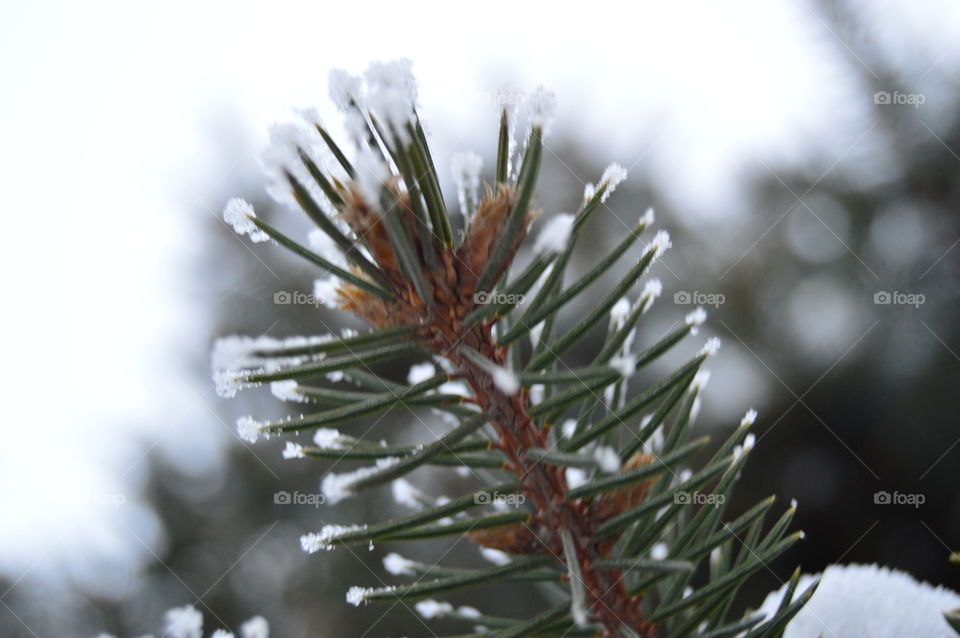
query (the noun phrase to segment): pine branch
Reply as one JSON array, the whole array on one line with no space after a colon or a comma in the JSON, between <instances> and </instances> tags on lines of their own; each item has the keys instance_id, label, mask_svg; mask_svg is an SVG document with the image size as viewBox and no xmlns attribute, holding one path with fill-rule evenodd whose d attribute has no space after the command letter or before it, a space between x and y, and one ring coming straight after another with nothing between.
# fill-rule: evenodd
<instances>
[{"instance_id":1,"label":"pine branch","mask_svg":"<svg viewBox=\"0 0 960 638\"><path fill-rule=\"evenodd\" d=\"M352 158L317 123L272 153L282 195L297 203L330 240L324 248L308 249L257 218L249 204L232 199L224 213L227 222L254 241L272 240L340 280L334 304L372 326L369 333L284 340L227 340L218 347L217 387L226 396L267 382L278 399L327 406L312 414L263 424L245 416L237 425L246 440L314 429L314 447L288 441L284 457L368 463L345 473L325 472L321 485L329 504L389 483L397 501L417 511L372 525L329 525L300 539L309 553L355 543L391 543L467 535L497 564L479 569L429 565L391 554L384 563L392 574L418 577L411 584L348 590L350 603L420 599L471 586L523 581L541 584L559 597L531 619L510 619L427 599L420 602L423 615L486 625L498 636L601 635L619 637L777 635L812 592L795 597L796 574L778 611L770 618L730 616L742 582L803 537L789 532L794 506L765 528L771 498L724 523L725 504L753 446L753 410L697 471L689 467L708 439L690 436L705 381L702 367L720 345L714 338L674 371L632 393L637 373L698 332L707 315L699 308L663 337L635 353L633 340L663 286L653 278L633 292L671 243L667 233L659 230L617 282L563 332L554 333L560 313L575 310L570 303L609 272L654 222L651 210L586 272L565 286L566 270L585 223L601 211L627 172L614 163L586 191L577 215L554 215L544 223L525 268L509 276L535 218L536 190L553 97L539 88L519 111L501 107L493 182L480 194L481 160L469 153L454 166L465 233L455 241L436 167L415 108L418 96L408 60L371 66L366 84L340 71L332 75L331 96L350 122ZM436 410L455 423L422 447L367 441L330 429L397 408ZM434 498L406 479L426 464L503 473L505 481L447 502ZM606 321L607 335L586 366L571 367L563 358ZM416 357L406 383L377 374L372 366ZM704 560L710 562L708 581L689 591L692 576ZM531 337L532 353L520 346L524 336ZM513 135L523 121L520 150ZM524 507L489 509L503 502Z\"/></svg>"}]
</instances>

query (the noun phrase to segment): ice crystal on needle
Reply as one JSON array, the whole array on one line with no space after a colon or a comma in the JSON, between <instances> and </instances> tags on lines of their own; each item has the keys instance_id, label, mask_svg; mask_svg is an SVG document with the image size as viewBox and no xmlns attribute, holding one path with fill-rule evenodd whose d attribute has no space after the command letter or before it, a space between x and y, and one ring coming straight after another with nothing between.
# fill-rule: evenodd
<instances>
[{"instance_id":1,"label":"ice crystal on needle","mask_svg":"<svg viewBox=\"0 0 960 638\"><path fill-rule=\"evenodd\" d=\"M435 376L436 374L436 368L432 363L426 362L411 366L407 376L407 380L411 385L423 382Z\"/></svg>"},{"instance_id":2,"label":"ice crystal on needle","mask_svg":"<svg viewBox=\"0 0 960 638\"><path fill-rule=\"evenodd\" d=\"M264 434L261 429L264 424L255 420L250 416L245 416L237 419L237 430L241 439L249 443L255 443L259 440L260 436Z\"/></svg>"},{"instance_id":3,"label":"ice crystal on needle","mask_svg":"<svg viewBox=\"0 0 960 638\"><path fill-rule=\"evenodd\" d=\"M559 253L566 249L572 232L575 216L568 214L558 214L553 217L545 224L535 242L533 250L537 253Z\"/></svg>"},{"instance_id":4,"label":"ice crystal on needle","mask_svg":"<svg viewBox=\"0 0 960 638\"><path fill-rule=\"evenodd\" d=\"M483 164L482 158L474 152L468 151L454 154L451 160L452 175L457 189L460 210L467 224L479 200L480 177Z\"/></svg>"},{"instance_id":5,"label":"ice crystal on needle","mask_svg":"<svg viewBox=\"0 0 960 638\"><path fill-rule=\"evenodd\" d=\"M384 557L383 562L384 567L390 574L397 575L415 575L414 562L396 553L389 553Z\"/></svg>"},{"instance_id":6,"label":"ice crystal on needle","mask_svg":"<svg viewBox=\"0 0 960 638\"><path fill-rule=\"evenodd\" d=\"M302 535L300 539L301 547L304 552L311 553L315 553L321 550L331 551L334 547L333 541L338 537L348 533L362 531L367 527L364 525L345 525L331 524L323 527L319 532Z\"/></svg>"},{"instance_id":7,"label":"ice crystal on needle","mask_svg":"<svg viewBox=\"0 0 960 638\"><path fill-rule=\"evenodd\" d=\"M361 480L374 474L380 470L400 462L396 456L378 459L375 466L368 466L359 468L350 472L340 473L328 472L324 477L321 483L321 490L329 504L335 504L354 495L354 484Z\"/></svg>"},{"instance_id":8,"label":"ice crystal on needle","mask_svg":"<svg viewBox=\"0 0 960 638\"><path fill-rule=\"evenodd\" d=\"M256 243L266 241L270 238L266 233L260 230L253 221L256 215L251 204L245 200L238 198L233 198L228 201L224 209L223 214L224 221L232 227L237 234L242 235L248 235L251 240Z\"/></svg>"},{"instance_id":9,"label":"ice crystal on needle","mask_svg":"<svg viewBox=\"0 0 960 638\"><path fill-rule=\"evenodd\" d=\"M453 611L453 607L450 603L443 601L438 601L431 599L426 599L416 603L415 607L418 613L425 619L431 619Z\"/></svg>"},{"instance_id":10,"label":"ice crystal on needle","mask_svg":"<svg viewBox=\"0 0 960 638\"><path fill-rule=\"evenodd\" d=\"M393 498L396 503L418 510L426 499L424 493L404 478L400 478L394 480L391 484L391 489Z\"/></svg>"},{"instance_id":11,"label":"ice crystal on needle","mask_svg":"<svg viewBox=\"0 0 960 638\"><path fill-rule=\"evenodd\" d=\"M165 628L164 633L172 638L201 638L203 625L203 616L201 612L196 609L191 605L186 605L181 607L171 609L166 612L165 617Z\"/></svg>"}]
</instances>

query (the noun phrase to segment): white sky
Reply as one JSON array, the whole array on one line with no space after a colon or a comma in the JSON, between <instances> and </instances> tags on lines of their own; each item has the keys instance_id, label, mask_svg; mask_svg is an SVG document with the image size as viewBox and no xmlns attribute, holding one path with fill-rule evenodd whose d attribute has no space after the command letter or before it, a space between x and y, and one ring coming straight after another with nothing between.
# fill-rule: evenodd
<instances>
[{"instance_id":1,"label":"white sky","mask_svg":"<svg viewBox=\"0 0 960 638\"><path fill-rule=\"evenodd\" d=\"M411 57L421 86L421 102L440 154L491 143L490 92L505 83L527 90L541 83L558 93L560 126L589 141L599 157L644 167L663 182L677 205L694 219L735 214L741 204L738 177L759 158L772 166L839 153L863 132L865 114L872 106L869 89L854 82L858 61L803 1L759 0L751 2L622 3L590 2L588 10L552 3L484 2L468 14L452 3L273 3L267 4L172 2L5 3L0 10L0 178L9 236L3 253L9 401L0 435L0 567L17 577L26 570L51 573L80 550L133 564L142 553L126 532L133 530L148 544L160 543L155 521L134 503L138 458L152 444L177 455L225 434L210 412L178 375L184 374L175 347L207 347L189 335L198 312L183 294L184 260L197 246L189 234L189 215L218 212L205 196L225 176L204 126L224 112L244 122L261 141L270 122L288 117L290 107L316 104L328 120L336 120L326 100L325 74L333 66L360 72L370 60ZM877 16L877 33L903 52L901 63L921 70L933 62L955 63L960 25L957 6L944 1L867 4ZM106 508L95 500L114 492L127 494L127 507ZM207 420L213 433L187 435L184 426ZM939 79L939 69L924 76L927 84ZM197 199L212 208L198 213Z\"/></svg>"}]
</instances>

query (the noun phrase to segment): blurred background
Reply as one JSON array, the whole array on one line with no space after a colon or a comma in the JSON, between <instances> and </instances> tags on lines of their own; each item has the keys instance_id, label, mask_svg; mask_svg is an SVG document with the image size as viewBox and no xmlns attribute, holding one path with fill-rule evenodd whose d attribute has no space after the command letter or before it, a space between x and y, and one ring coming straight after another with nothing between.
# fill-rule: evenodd
<instances>
[{"instance_id":1,"label":"blurred background","mask_svg":"<svg viewBox=\"0 0 960 638\"><path fill-rule=\"evenodd\" d=\"M337 66L360 74L370 61L409 56L420 84L421 109L443 177L452 152L473 149L494 164L497 90L529 91L541 83L556 92L560 111L547 146L539 196L546 214L574 209L610 160L628 166L631 176L591 224L574 266L585 268L651 205L675 244L655 269L665 288L637 339L650 344L700 302L711 312L706 332L724 340L696 427L722 440L750 405L759 410L757 447L729 510L733 516L769 493L800 501L796 522L808 538L744 589L741 606L755 605L799 564L810 573L834 562L876 562L907 570L919 579L960 590L960 571L946 557L960 546L960 403L960 246L960 5L950 1L761 0L735 3L591 3L585 8L542 3L427 4L163 3L4 3L0 11L0 180L9 238L2 250L10 381L0 446L0 636L87 637L104 630L124 636L159 630L165 608L192 603L206 614L206 628L233 627L256 613L268 618L277 637L430 635L404 606L352 608L343 603L348 586L384 583L383 548L303 555L296 539L326 523L378 520L399 507L383 492L333 508L274 504L278 489L315 493L323 465L281 460L279 440L246 446L233 433L238 415L281 416L290 409L258 389L224 402L213 393L208 354L215 337L232 333L283 337L357 324L323 308L272 304L276 291L311 291L313 272L274 247L241 242L219 219L226 198L240 195L293 236L309 230L304 218L275 208L264 194L258 160L270 122L292 118L291 107L317 106L334 131L341 125L326 96L326 72ZM543 608L534 595L498 596L484 590L467 596L481 610L512 616ZM470 542L411 547L405 554L464 566L480 562ZM418 421L395 412L372 436L414 442L427 437ZM451 472L422 472L434 495L463 493L467 483ZM639 388L701 345L695 339L634 385ZM924 496L920 506L875 503L877 491ZM564 321L595 300L586 294Z\"/></svg>"}]
</instances>

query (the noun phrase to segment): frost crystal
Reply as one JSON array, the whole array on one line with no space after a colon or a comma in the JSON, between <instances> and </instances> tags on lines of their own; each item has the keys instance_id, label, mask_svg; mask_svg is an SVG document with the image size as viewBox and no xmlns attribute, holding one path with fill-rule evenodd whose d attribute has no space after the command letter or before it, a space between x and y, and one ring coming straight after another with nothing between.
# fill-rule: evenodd
<instances>
[{"instance_id":1,"label":"frost crystal","mask_svg":"<svg viewBox=\"0 0 960 638\"><path fill-rule=\"evenodd\" d=\"M644 250L645 253L653 249L653 259L657 259L668 249L672 246L669 234L666 230L661 230L656 233L654 237Z\"/></svg>"},{"instance_id":2,"label":"frost crystal","mask_svg":"<svg viewBox=\"0 0 960 638\"><path fill-rule=\"evenodd\" d=\"M498 366L491 369L491 374L494 385L502 392L508 395L513 395L520 389L520 381L516 374L511 370Z\"/></svg>"},{"instance_id":3,"label":"frost crystal","mask_svg":"<svg viewBox=\"0 0 960 638\"><path fill-rule=\"evenodd\" d=\"M545 396L545 384L534 384L529 389L529 400L531 405L539 405L543 400Z\"/></svg>"},{"instance_id":4,"label":"frost crystal","mask_svg":"<svg viewBox=\"0 0 960 638\"><path fill-rule=\"evenodd\" d=\"M618 185L624 181L627 177L627 169L617 163L611 163L604 171L602 175L597 189L606 187L601 197L601 203L604 203L612 194Z\"/></svg>"},{"instance_id":5,"label":"frost crystal","mask_svg":"<svg viewBox=\"0 0 960 638\"><path fill-rule=\"evenodd\" d=\"M346 597L347 602L355 606L358 606L362 603L366 603L370 595L379 592L388 592L393 591L396 587L387 587L379 589L369 588L365 588L357 586L353 586L348 591Z\"/></svg>"},{"instance_id":6,"label":"frost crystal","mask_svg":"<svg viewBox=\"0 0 960 638\"><path fill-rule=\"evenodd\" d=\"M341 69L332 69L328 75L328 83L329 97L339 111L345 113L350 111L351 103L361 104L361 79Z\"/></svg>"},{"instance_id":7,"label":"frost crystal","mask_svg":"<svg viewBox=\"0 0 960 638\"><path fill-rule=\"evenodd\" d=\"M365 149L369 142L368 133L368 126L366 120L361 112L352 110L345 113L343 118L343 122L348 138L359 148Z\"/></svg>"},{"instance_id":8,"label":"frost crystal","mask_svg":"<svg viewBox=\"0 0 960 638\"><path fill-rule=\"evenodd\" d=\"M282 380L273 382L270 385L271 393L277 398L283 401L306 402L307 398L298 391L298 383L294 380Z\"/></svg>"},{"instance_id":9,"label":"frost crystal","mask_svg":"<svg viewBox=\"0 0 960 638\"><path fill-rule=\"evenodd\" d=\"M291 441L287 441L284 450L281 452L284 459L304 458L305 457L303 445Z\"/></svg>"},{"instance_id":10,"label":"frost crystal","mask_svg":"<svg viewBox=\"0 0 960 638\"><path fill-rule=\"evenodd\" d=\"M414 575L415 571L414 567L416 563L396 553L389 553L383 560L384 568L390 573L394 575Z\"/></svg>"},{"instance_id":11,"label":"frost crystal","mask_svg":"<svg viewBox=\"0 0 960 638\"><path fill-rule=\"evenodd\" d=\"M636 366L636 356L631 354L610 358L610 366L619 372L624 377L630 376L635 372Z\"/></svg>"},{"instance_id":12,"label":"frost crystal","mask_svg":"<svg viewBox=\"0 0 960 638\"><path fill-rule=\"evenodd\" d=\"M611 447L601 446L596 449L594 453L595 460L602 471L608 473L613 473L618 472L621 466L621 460L615 449Z\"/></svg>"},{"instance_id":13,"label":"frost crystal","mask_svg":"<svg viewBox=\"0 0 960 638\"><path fill-rule=\"evenodd\" d=\"M655 217L655 213L654 208L650 207L646 209L644 214L639 218L638 222L646 228L650 226L654 223Z\"/></svg>"},{"instance_id":14,"label":"frost crystal","mask_svg":"<svg viewBox=\"0 0 960 638\"><path fill-rule=\"evenodd\" d=\"M745 449L744 445L737 445L733 448L732 455L733 462L738 461L744 454L744 453L750 451L747 449Z\"/></svg>"},{"instance_id":15,"label":"frost crystal","mask_svg":"<svg viewBox=\"0 0 960 638\"><path fill-rule=\"evenodd\" d=\"M492 563L499 566L505 565L511 562L509 555L503 551L492 548L483 547L480 551L483 558Z\"/></svg>"},{"instance_id":16,"label":"frost crystal","mask_svg":"<svg viewBox=\"0 0 960 638\"><path fill-rule=\"evenodd\" d=\"M476 608L469 606L462 606L457 609L457 613L462 616L472 618L477 618L481 616L481 613Z\"/></svg>"},{"instance_id":17,"label":"frost crystal","mask_svg":"<svg viewBox=\"0 0 960 638\"><path fill-rule=\"evenodd\" d=\"M611 309L610 312L611 325L613 329L618 330L622 328L631 311L631 305L629 299L623 297L617 301Z\"/></svg>"},{"instance_id":18,"label":"frost crystal","mask_svg":"<svg viewBox=\"0 0 960 638\"><path fill-rule=\"evenodd\" d=\"M704 369L698 371L694 376L690 388L690 392L702 392L708 383L712 373L708 370Z\"/></svg>"},{"instance_id":19,"label":"frost crystal","mask_svg":"<svg viewBox=\"0 0 960 638\"><path fill-rule=\"evenodd\" d=\"M698 306L695 310L689 313L685 317L685 324L692 326L699 326L703 324L707 317L707 313L703 308Z\"/></svg>"},{"instance_id":20,"label":"frost crystal","mask_svg":"<svg viewBox=\"0 0 960 638\"><path fill-rule=\"evenodd\" d=\"M757 411L751 407L746 413L740 422L740 427L748 427L752 425L755 421L757 417Z\"/></svg>"},{"instance_id":21,"label":"frost crystal","mask_svg":"<svg viewBox=\"0 0 960 638\"><path fill-rule=\"evenodd\" d=\"M699 327L706 321L707 315L706 311L701 307L698 306L697 308L685 316L685 324L691 327L690 332L691 335L696 336L699 332Z\"/></svg>"},{"instance_id":22,"label":"frost crystal","mask_svg":"<svg viewBox=\"0 0 960 638\"><path fill-rule=\"evenodd\" d=\"M373 62L364 73L368 90L366 98L368 107L394 134L395 139L406 146L410 141L406 125L413 120L418 98L417 84L412 72L412 62L408 59L401 59L389 62Z\"/></svg>"},{"instance_id":23,"label":"frost crystal","mask_svg":"<svg viewBox=\"0 0 960 638\"><path fill-rule=\"evenodd\" d=\"M668 557L669 551L668 547L665 543L657 543L651 548L650 553L650 557L654 560L664 560Z\"/></svg>"},{"instance_id":24,"label":"frost crystal","mask_svg":"<svg viewBox=\"0 0 960 638\"><path fill-rule=\"evenodd\" d=\"M302 362L307 358L303 356L277 356L266 359L256 356L256 350L281 350L287 347L299 347L329 342L334 337L330 335L310 336L293 336L281 340L266 336L254 337L231 335L216 340L211 355L211 366L214 371L230 371L235 376L241 375L241 369L272 365L294 365ZM318 359L324 355L312 355Z\"/></svg>"},{"instance_id":25,"label":"frost crystal","mask_svg":"<svg viewBox=\"0 0 960 638\"><path fill-rule=\"evenodd\" d=\"M472 397L472 392L467 384L462 381L448 381L439 386L437 390L439 394L451 394L466 397Z\"/></svg>"},{"instance_id":26,"label":"frost crystal","mask_svg":"<svg viewBox=\"0 0 960 638\"><path fill-rule=\"evenodd\" d=\"M326 233L318 229L314 229L309 232L307 237L309 246L311 250L323 258L337 266L343 268L347 267L346 260L342 251L333 239Z\"/></svg>"},{"instance_id":27,"label":"frost crystal","mask_svg":"<svg viewBox=\"0 0 960 638\"><path fill-rule=\"evenodd\" d=\"M543 86L538 86L528 99L531 121L532 126L546 130L548 129L555 115L556 109L556 98L554 93L545 89Z\"/></svg>"},{"instance_id":28,"label":"frost crystal","mask_svg":"<svg viewBox=\"0 0 960 638\"><path fill-rule=\"evenodd\" d=\"M418 90L417 83L412 71L412 61L406 57L387 62L374 62L369 65L365 73L365 77L368 87L372 91L387 89L397 90L402 93L404 98L412 105L416 105L418 101Z\"/></svg>"},{"instance_id":29,"label":"frost crystal","mask_svg":"<svg viewBox=\"0 0 960 638\"><path fill-rule=\"evenodd\" d=\"M450 603L443 601L438 601L431 599L426 599L415 603L415 610L425 619L432 619L452 612L453 608Z\"/></svg>"},{"instance_id":30,"label":"frost crystal","mask_svg":"<svg viewBox=\"0 0 960 638\"><path fill-rule=\"evenodd\" d=\"M539 342L543 331L545 326L545 322L541 321L531 328L529 334L530 340L532 345L536 346Z\"/></svg>"},{"instance_id":31,"label":"frost crystal","mask_svg":"<svg viewBox=\"0 0 960 638\"><path fill-rule=\"evenodd\" d=\"M253 419L252 416L243 416L238 419L236 424L238 433L241 439L252 444L257 442L262 433L261 429L263 424Z\"/></svg>"},{"instance_id":32,"label":"frost crystal","mask_svg":"<svg viewBox=\"0 0 960 638\"><path fill-rule=\"evenodd\" d=\"M698 353L698 355L702 355L713 356L719 351L721 344L720 339L716 337L712 337L708 339L704 346Z\"/></svg>"},{"instance_id":33,"label":"frost crystal","mask_svg":"<svg viewBox=\"0 0 960 638\"><path fill-rule=\"evenodd\" d=\"M415 509L421 508L423 499L425 500L423 492L414 486L404 478L395 479L391 484L391 489L393 498L396 503Z\"/></svg>"},{"instance_id":34,"label":"frost crystal","mask_svg":"<svg viewBox=\"0 0 960 638\"><path fill-rule=\"evenodd\" d=\"M322 125L322 121L320 117L318 109L315 107L304 107L300 108L295 108L294 112L309 125Z\"/></svg>"},{"instance_id":35,"label":"frost crystal","mask_svg":"<svg viewBox=\"0 0 960 638\"><path fill-rule=\"evenodd\" d=\"M570 489L573 489L586 483L587 479L586 472L582 469L570 467L565 469L565 477Z\"/></svg>"},{"instance_id":36,"label":"frost crystal","mask_svg":"<svg viewBox=\"0 0 960 638\"><path fill-rule=\"evenodd\" d=\"M322 549L326 551L330 551L334 549L334 545L332 541L338 537L348 533L365 530L367 525L340 525L333 524L329 525L325 525L320 531L315 533L311 532L300 537L301 548L305 552L312 554Z\"/></svg>"},{"instance_id":37,"label":"frost crystal","mask_svg":"<svg viewBox=\"0 0 960 638\"><path fill-rule=\"evenodd\" d=\"M369 207L375 210L379 210L381 193L384 186L390 177L387 167L376 154L368 148L364 147L358 153L354 163L356 173L355 182L361 196Z\"/></svg>"},{"instance_id":38,"label":"frost crystal","mask_svg":"<svg viewBox=\"0 0 960 638\"><path fill-rule=\"evenodd\" d=\"M323 304L327 307L333 309L339 309L338 296L339 280L332 275L322 279L318 279L314 281L313 295L316 301Z\"/></svg>"},{"instance_id":39,"label":"frost crystal","mask_svg":"<svg viewBox=\"0 0 960 638\"><path fill-rule=\"evenodd\" d=\"M217 395L223 398L233 398L243 386L242 376L239 371L227 370L216 370L213 375L213 378Z\"/></svg>"},{"instance_id":40,"label":"frost crystal","mask_svg":"<svg viewBox=\"0 0 960 638\"><path fill-rule=\"evenodd\" d=\"M662 424L657 426L649 439L645 441L643 447L644 453L657 455L663 448L665 436ZM641 421L641 428L645 428L652 421L653 415L645 415Z\"/></svg>"},{"instance_id":41,"label":"frost crystal","mask_svg":"<svg viewBox=\"0 0 960 638\"><path fill-rule=\"evenodd\" d=\"M325 428L321 428L315 431L313 441L321 449L329 450L342 449L343 446L351 444L354 440L352 437L346 436L335 429Z\"/></svg>"},{"instance_id":42,"label":"frost crystal","mask_svg":"<svg viewBox=\"0 0 960 638\"><path fill-rule=\"evenodd\" d=\"M702 401L700 396L695 396L691 404L690 415L690 422L692 423L696 421L700 413L702 406Z\"/></svg>"},{"instance_id":43,"label":"frost crystal","mask_svg":"<svg viewBox=\"0 0 960 638\"><path fill-rule=\"evenodd\" d=\"M210 638L235 638L233 633L223 629L217 629L211 634Z\"/></svg>"},{"instance_id":44,"label":"frost crystal","mask_svg":"<svg viewBox=\"0 0 960 638\"><path fill-rule=\"evenodd\" d=\"M164 633L171 638L201 638L202 634L203 620L202 613L196 609L191 605L183 605L185 606L169 609L165 615L165 626Z\"/></svg>"},{"instance_id":45,"label":"frost crystal","mask_svg":"<svg viewBox=\"0 0 960 638\"><path fill-rule=\"evenodd\" d=\"M572 231L575 218L573 214L557 214L547 222L541 231L534 244L533 251L537 253L555 254L561 252L567 248Z\"/></svg>"},{"instance_id":46,"label":"frost crystal","mask_svg":"<svg viewBox=\"0 0 960 638\"><path fill-rule=\"evenodd\" d=\"M483 162L482 158L474 152L468 151L454 154L451 160L452 175L458 191L460 210L465 219L468 221L479 199L478 192Z\"/></svg>"},{"instance_id":47,"label":"frost crystal","mask_svg":"<svg viewBox=\"0 0 960 638\"><path fill-rule=\"evenodd\" d=\"M354 484L359 481L397 463L400 460L396 457L385 457L377 460L375 466L362 467L350 472L338 474L330 472L325 475L321 483L321 489L328 503L332 505L354 495Z\"/></svg>"},{"instance_id":48,"label":"frost crystal","mask_svg":"<svg viewBox=\"0 0 960 638\"><path fill-rule=\"evenodd\" d=\"M426 362L427 363L414 364L410 369L407 376L407 380L409 384L414 385L432 378L436 375L436 368L432 363Z\"/></svg>"},{"instance_id":49,"label":"frost crystal","mask_svg":"<svg viewBox=\"0 0 960 638\"><path fill-rule=\"evenodd\" d=\"M242 624L240 630L241 638L269 638L269 625L266 619L261 616L255 616Z\"/></svg>"},{"instance_id":50,"label":"frost crystal","mask_svg":"<svg viewBox=\"0 0 960 638\"><path fill-rule=\"evenodd\" d=\"M647 304L644 308L644 313L652 304L652 302L660 296L662 292L662 282L658 279L651 279L645 283L640 296L640 301L647 300Z\"/></svg>"},{"instance_id":51,"label":"frost crystal","mask_svg":"<svg viewBox=\"0 0 960 638\"><path fill-rule=\"evenodd\" d=\"M248 235L253 242L257 243L269 240L269 237L266 233L259 229L252 220L256 215L251 204L245 200L238 198L232 198L227 203L223 211L223 217L225 222L230 225L237 234L241 235Z\"/></svg>"},{"instance_id":52,"label":"frost crystal","mask_svg":"<svg viewBox=\"0 0 960 638\"><path fill-rule=\"evenodd\" d=\"M575 419L567 419L562 423L561 428L561 433L564 438L568 439L572 438L576 430L577 423Z\"/></svg>"},{"instance_id":53,"label":"frost crystal","mask_svg":"<svg viewBox=\"0 0 960 638\"><path fill-rule=\"evenodd\" d=\"M596 186L592 183L587 183L584 188L583 199L585 203L590 201L595 196L596 192Z\"/></svg>"},{"instance_id":54,"label":"frost crystal","mask_svg":"<svg viewBox=\"0 0 960 638\"><path fill-rule=\"evenodd\" d=\"M305 189L315 203L329 216L333 217L337 212L307 168L302 155L306 157L321 170L328 170L330 165L323 141L315 127L291 123L276 123L269 128L269 146L262 152L261 161L264 171L270 182L266 189L269 195L278 203L296 210L300 207L293 195L293 189L290 179L290 175Z\"/></svg>"}]
</instances>

